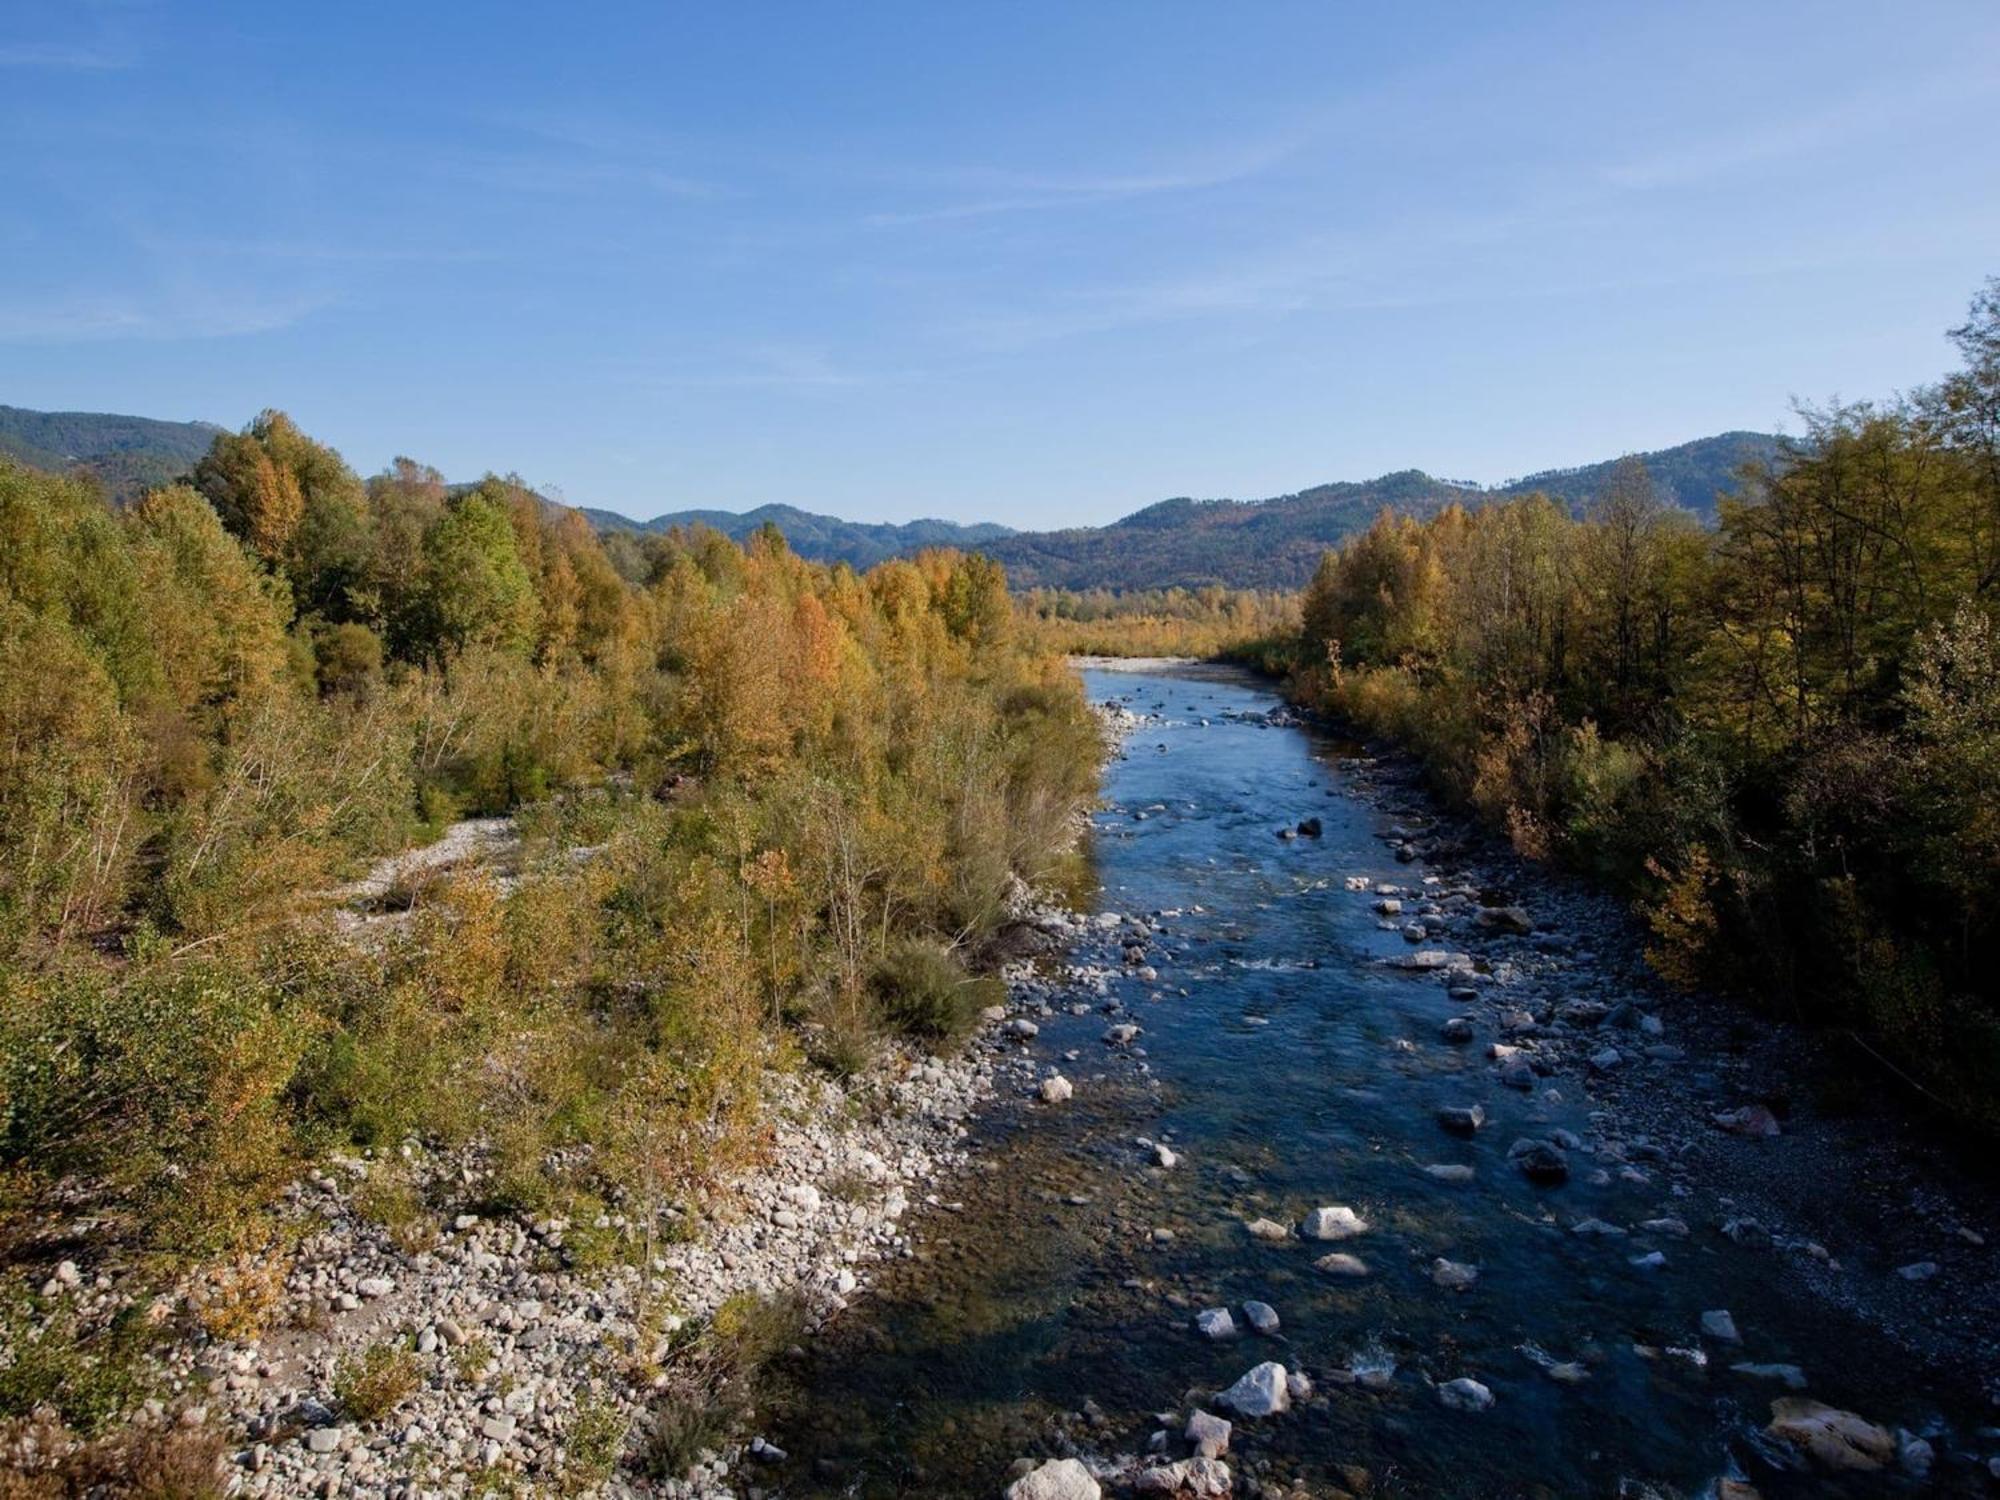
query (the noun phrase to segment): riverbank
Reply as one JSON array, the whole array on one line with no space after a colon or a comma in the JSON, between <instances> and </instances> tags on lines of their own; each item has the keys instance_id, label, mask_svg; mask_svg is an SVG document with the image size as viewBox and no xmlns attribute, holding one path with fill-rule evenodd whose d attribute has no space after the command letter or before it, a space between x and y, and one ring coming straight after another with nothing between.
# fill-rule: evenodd
<instances>
[{"instance_id":1,"label":"riverbank","mask_svg":"<svg viewBox=\"0 0 2000 1500\"><path fill-rule=\"evenodd\" d=\"M89 1258L90 1225L71 1228L75 1259L51 1260L37 1299L12 1308L0 1345L0 1379L21 1382L92 1369L66 1349L103 1349L113 1330L139 1320L147 1347L117 1370L118 1389L148 1393L116 1455L130 1469L169 1462L195 1495L379 1495L592 1494L686 1497L735 1495L781 1457L755 1434L738 1364L810 1338L910 1246L900 1222L964 1168L969 1122L994 1095L1035 1088L1034 1071L1001 1029L1010 1007L993 1005L963 1047L939 1055L888 1037L856 1073L828 1074L780 1046L758 1084L758 1137L748 1165L675 1192L659 1219L620 1195L557 1213L512 1202L489 1140L446 1152L411 1137L389 1152L333 1152L282 1193L266 1253L200 1268L163 1287L154 1266ZM466 879L505 889L519 883L520 837L509 819L458 824L434 844L393 858L330 897L324 921L360 949L411 940L411 893ZM1037 960L1068 942L1076 920L1059 901L1017 883L988 957L1009 993L1041 988ZM0 1434L7 1474L31 1486L83 1451L57 1426L29 1421ZM1109 754L1137 717L1110 711L1098 716ZM593 849L566 850L564 870L589 863ZM616 1142L566 1148L578 1157Z\"/></svg>"}]
</instances>

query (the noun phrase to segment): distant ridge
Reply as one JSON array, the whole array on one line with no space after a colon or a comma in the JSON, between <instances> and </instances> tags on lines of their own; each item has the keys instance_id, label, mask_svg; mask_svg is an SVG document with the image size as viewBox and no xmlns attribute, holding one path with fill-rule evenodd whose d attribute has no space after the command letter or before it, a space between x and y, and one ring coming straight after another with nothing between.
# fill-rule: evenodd
<instances>
[{"instance_id":1,"label":"distant ridge","mask_svg":"<svg viewBox=\"0 0 2000 1500\"><path fill-rule=\"evenodd\" d=\"M1474 506L1539 490L1572 507L1582 508L1604 490L1618 459L1568 469L1550 470L1494 487L1442 480L1412 468L1364 481L1331 483L1260 501L1170 499L1153 504L1107 526L1037 533L1016 533L981 548L1005 566L1016 587L1140 589L1215 585L1283 589L1302 587L1326 548L1363 529L1385 508L1423 518L1455 503ZM1747 462L1775 460L1782 446L1774 434L1728 432L1641 456L1664 499L1713 524L1718 494L1733 488L1737 471Z\"/></svg>"},{"instance_id":2,"label":"distant ridge","mask_svg":"<svg viewBox=\"0 0 2000 1500\"><path fill-rule=\"evenodd\" d=\"M741 541L766 524L775 524L800 556L865 569L891 557L939 546L981 551L1005 564L1016 587L1137 589L1222 586L1288 589L1303 585L1325 549L1367 526L1383 507L1423 518L1453 503L1472 506L1536 491L1579 509L1603 492L1618 459L1545 471L1495 486L1441 479L1412 468L1366 480L1330 483L1264 500L1171 498L1154 503L1106 526L1022 533L1001 525L925 519L901 524L853 522L775 503L744 512L692 508L640 522L604 509L579 508L600 530L643 534L702 524ZM224 428L208 422L173 422L118 414L40 411L0 405L0 455L53 472L86 471L120 504L188 473ZM1771 434L1734 430L1641 455L1663 498L1713 525L1718 495L1732 488L1744 464L1777 460L1782 440Z\"/></svg>"},{"instance_id":3,"label":"distant ridge","mask_svg":"<svg viewBox=\"0 0 2000 1500\"><path fill-rule=\"evenodd\" d=\"M854 522L807 512L788 505L772 504L741 513L718 510L690 510L664 515L642 523L608 511L585 508L582 513L601 529L659 533L678 527L702 525L741 541L766 524L775 524L795 552L814 561L843 562L862 570L886 559L932 547L951 547L967 550L989 550L991 544L1014 534L1009 528L991 523L960 524L931 518L899 524Z\"/></svg>"},{"instance_id":4,"label":"distant ridge","mask_svg":"<svg viewBox=\"0 0 2000 1500\"><path fill-rule=\"evenodd\" d=\"M150 489L182 477L225 429L206 422L174 422L127 415L77 412L45 412L0 405L0 453L28 466L55 472L86 471L98 480L113 503L126 503Z\"/></svg>"}]
</instances>

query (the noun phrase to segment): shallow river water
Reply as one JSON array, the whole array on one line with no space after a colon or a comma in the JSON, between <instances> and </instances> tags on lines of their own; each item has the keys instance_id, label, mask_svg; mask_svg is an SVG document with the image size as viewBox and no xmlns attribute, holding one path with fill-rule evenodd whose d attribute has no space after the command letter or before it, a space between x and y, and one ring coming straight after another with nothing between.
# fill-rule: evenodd
<instances>
[{"instance_id":1,"label":"shallow river water","mask_svg":"<svg viewBox=\"0 0 2000 1500\"><path fill-rule=\"evenodd\" d=\"M1381 836L1387 817L1353 787L1359 763L1310 731L1260 721L1277 701L1261 687L1228 678L1091 674L1091 694L1157 713L1108 770L1094 845L1101 912L1152 915L1150 983L1121 963L1116 930L1083 955L1121 970L1108 995L1123 1011L1069 1015L1064 994L1028 1050L1077 1086L1068 1104L999 1104L974 1126L973 1166L945 1204L915 1218L919 1257L886 1267L768 1404L769 1432L792 1456L770 1487L784 1494L998 1496L1017 1457L1139 1454L1163 1424L1176 1457L1189 1405L1267 1359L1307 1373L1315 1394L1283 1417L1238 1424L1229 1457L1241 1494L1464 1496L1712 1495L1722 1475L1748 1475L1765 1496L1903 1493L1897 1474L1835 1480L1780 1462L1761 1432L1783 1377L1737 1373L1732 1364L1799 1366L1812 1397L1914 1430L1948 1416L1910 1357L1856 1319L1772 1276L1772 1251L1723 1236L1714 1195L1648 1150L1643 1134L1595 1123L1587 1078L1558 1075L1523 1093L1497 1083L1487 1053L1494 1006L1451 999L1444 976L1397 967L1413 948L1349 876L1405 887L1420 904L1427 865L1398 862ZM1568 1183L1537 1187L1508 1162L1511 1142L1564 1129L1619 1151L1575 1153ZM1290 1225L1328 1204L1352 1205L1370 1228L1340 1245L1254 1239L1244 1221L1262 1216ZM1491 1388L1491 1410L1448 1410L1435 1386L1467 1375ZM1470 1138L1440 1128L1438 1108L1478 1102L1490 1120ZM1231 1307L1240 1336L1212 1343L1193 1324L1204 1307ZM1438 1256L1479 1268L1470 1290L1443 1290L1430 1275ZM1241 1308L1248 1298L1270 1303L1282 1321L1276 1337L1251 1334ZM1334 1249L1360 1256L1370 1274L1350 1279L1314 1269ZM1937 1474L1924 1491L1982 1493L1983 1474ZM1702 1312L1728 1309L1742 1342L1703 1337ZM1472 1044L1442 1041L1440 1023L1462 1013L1478 1021ZM1130 1019L1144 1030L1130 1050L1105 1045L1106 1025ZM1454 1186L1425 1174L1432 1163L1471 1166L1474 1180ZM1318 817L1321 837L1278 840L1274 829ZM1489 960L1472 933L1426 942ZM1179 1161L1160 1168L1148 1142L1167 1142ZM1639 1227L1680 1217L1690 1233ZM1593 1218L1623 1233L1574 1233Z\"/></svg>"}]
</instances>

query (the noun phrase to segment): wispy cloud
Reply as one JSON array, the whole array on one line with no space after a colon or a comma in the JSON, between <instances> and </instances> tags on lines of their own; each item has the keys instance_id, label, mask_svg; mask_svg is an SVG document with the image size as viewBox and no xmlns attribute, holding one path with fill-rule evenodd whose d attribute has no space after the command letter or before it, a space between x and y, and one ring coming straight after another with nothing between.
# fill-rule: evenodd
<instances>
[{"instance_id":1,"label":"wispy cloud","mask_svg":"<svg viewBox=\"0 0 2000 1500\"><path fill-rule=\"evenodd\" d=\"M1903 83L1892 92L1875 87L1855 94L1835 107L1696 139L1604 168L1602 178L1618 189L1644 190L1696 185L1759 167L1772 166L1840 148L1920 122L1934 122L1941 111L2000 93L2000 68L1985 62L1943 72L1917 84Z\"/></svg>"},{"instance_id":2,"label":"wispy cloud","mask_svg":"<svg viewBox=\"0 0 2000 1500\"><path fill-rule=\"evenodd\" d=\"M96 72L125 70L134 66L137 59L127 53L100 48L52 43L19 42L13 43L0 42L0 68L9 68Z\"/></svg>"},{"instance_id":3,"label":"wispy cloud","mask_svg":"<svg viewBox=\"0 0 2000 1500\"><path fill-rule=\"evenodd\" d=\"M716 368L664 372L648 376L646 382L664 389L754 389L831 392L903 383L922 378L917 371L860 370L840 364L824 347L788 344L764 344L745 349Z\"/></svg>"},{"instance_id":4,"label":"wispy cloud","mask_svg":"<svg viewBox=\"0 0 2000 1500\"><path fill-rule=\"evenodd\" d=\"M1254 178L1270 170L1298 151L1317 131L1304 130L1265 138L1223 152L1210 152L1157 169L1126 172L1043 173L971 168L956 172L923 174L910 184L919 191L952 199L907 209L878 211L864 217L870 226L889 227L980 218L1019 212L1058 209L1213 189Z\"/></svg>"},{"instance_id":5,"label":"wispy cloud","mask_svg":"<svg viewBox=\"0 0 2000 1500\"><path fill-rule=\"evenodd\" d=\"M274 332L294 325L328 305L331 299L319 297L259 301L219 295L198 294L151 303L123 298L86 298L21 305L0 304L0 344L34 344L55 345L130 340L165 341L221 339Z\"/></svg>"}]
</instances>

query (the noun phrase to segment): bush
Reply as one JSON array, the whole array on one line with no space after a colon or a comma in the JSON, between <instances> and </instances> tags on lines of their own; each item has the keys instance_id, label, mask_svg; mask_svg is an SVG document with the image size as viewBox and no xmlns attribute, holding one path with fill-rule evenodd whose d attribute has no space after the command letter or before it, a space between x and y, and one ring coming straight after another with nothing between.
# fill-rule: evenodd
<instances>
[{"instance_id":1,"label":"bush","mask_svg":"<svg viewBox=\"0 0 2000 1500\"><path fill-rule=\"evenodd\" d=\"M332 1393L339 1410L358 1423L372 1423L388 1415L419 1388L423 1379L415 1356L408 1348L385 1342L372 1345L357 1356L351 1355L341 1359L334 1374Z\"/></svg>"},{"instance_id":2,"label":"bush","mask_svg":"<svg viewBox=\"0 0 2000 1500\"><path fill-rule=\"evenodd\" d=\"M1004 1001L1004 989L996 979L969 977L956 956L934 942L912 939L897 943L879 961L869 981L874 1011L886 1028L913 1040L930 1043L958 1040L971 1033L984 1006Z\"/></svg>"}]
</instances>

